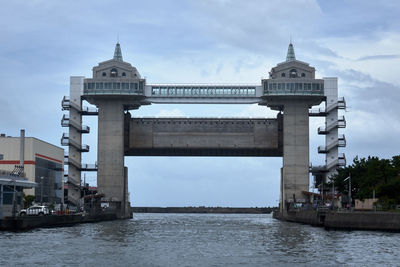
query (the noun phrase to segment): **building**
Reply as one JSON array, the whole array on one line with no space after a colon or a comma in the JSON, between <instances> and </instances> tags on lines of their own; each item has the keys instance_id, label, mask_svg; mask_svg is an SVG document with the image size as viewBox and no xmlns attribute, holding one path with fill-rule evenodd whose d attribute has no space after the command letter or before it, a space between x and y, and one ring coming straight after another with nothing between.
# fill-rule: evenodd
<instances>
[{"instance_id":1,"label":"building","mask_svg":"<svg viewBox=\"0 0 400 267\"><path fill-rule=\"evenodd\" d=\"M25 178L24 175L23 169L20 165L16 165L13 171L8 171L0 170L0 220L6 217L12 216L16 216L18 211L22 209L23 205L23 190L29 188L37 187L37 183L32 182Z\"/></svg>"},{"instance_id":2,"label":"building","mask_svg":"<svg viewBox=\"0 0 400 267\"><path fill-rule=\"evenodd\" d=\"M70 96L63 99L62 108L69 111L69 115L65 115L62 125L69 128L69 132L62 135L62 144L69 146L68 165L68 183L80 189L81 173L86 165L81 163L81 153L89 150L88 146L82 144L82 133L88 133L90 129L82 124L82 115L98 115L98 132L97 163L92 169L98 172L97 179L98 193L105 196L100 200L114 210L120 218L127 217L129 208L129 194L127 188L127 169L124 165L124 156L283 156L283 165L281 171L281 212L285 211L295 204L309 202L309 171L325 180L344 164L344 155L338 153L338 148L345 146L344 136L338 136L338 128L343 128L344 118L338 116L338 109L345 107L344 99L338 99L336 78L315 79L315 68L306 63L296 59L293 46L289 44L286 60L273 67L269 73L269 78L255 84L147 84L145 79L141 77L137 69L128 62L123 61L120 44L116 43L114 58L100 63L94 67L92 77L70 77ZM192 118L145 119L130 116L142 106L154 104L256 104L279 111L277 118L256 120L250 118L246 119ZM326 126L319 128L319 133L326 135L325 146L321 146L318 151L326 155L326 162L316 170L310 168L309 155L309 116L325 116ZM79 195L69 188L68 197L70 201L78 202ZM325 101L325 109L313 113L311 108ZM81 106L84 100L97 107L93 111Z\"/></svg>"},{"instance_id":3,"label":"building","mask_svg":"<svg viewBox=\"0 0 400 267\"><path fill-rule=\"evenodd\" d=\"M14 170L17 165L21 165L20 155L24 153L23 162L23 172L28 181L36 183L37 187L25 188L23 191L25 195L31 195L35 196L35 202L42 202L50 204L58 204L63 203L63 170L64 150L61 148L36 138L32 137L13 137L0 134L0 169L4 172L10 172ZM21 138L23 141L23 149L21 149Z\"/></svg>"}]
</instances>

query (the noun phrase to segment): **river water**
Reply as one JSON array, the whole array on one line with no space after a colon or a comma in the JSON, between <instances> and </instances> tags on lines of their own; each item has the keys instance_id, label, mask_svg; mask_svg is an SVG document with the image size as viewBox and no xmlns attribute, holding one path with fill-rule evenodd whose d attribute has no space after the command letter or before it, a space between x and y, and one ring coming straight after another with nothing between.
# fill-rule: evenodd
<instances>
[{"instance_id":1,"label":"river water","mask_svg":"<svg viewBox=\"0 0 400 267\"><path fill-rule=\"evenodd\" d=\"M271 215L225 214L134 214L134 219L78 225L70 227L39 229L18 233L0 232L0 266L32 265L51 266L209 266L334 266L340 265L357 266L400 266L400 233L392 233L361 231L327 231L323 229L300 224L283 222L272 219Z\"/></svg>"}]
</instances>

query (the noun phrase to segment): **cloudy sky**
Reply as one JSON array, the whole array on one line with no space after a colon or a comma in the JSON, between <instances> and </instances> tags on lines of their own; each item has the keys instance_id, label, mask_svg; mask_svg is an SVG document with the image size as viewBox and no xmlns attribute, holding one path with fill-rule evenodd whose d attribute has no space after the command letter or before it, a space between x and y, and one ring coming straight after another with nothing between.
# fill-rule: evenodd
<instances>
[{"instance_id":1,"label":"cloudy sky","mask_svg":"<svg viewBox=\"0 0 400 267\"><path fill-rule=\"evenodd\" d=\"M15 136L19 135L19 129L24 128L27 136L33 136L57 145L64 130L59 124L63 113L60 105L62 97L69 94L69 77L76 75L90 77L92 67L111 58L118 36L121 44L124 60L137 67L148 83L259 83L277 63L284 61L289 41L292 35L297 59L308 62L317 69L317 77L339 77L339 95L345 97L348 105L345 115L348 127L344 130L348 144L344 151L349 163L357 155L364 157L371 155L389 157L400 154L400 83L398 78L400 61L400 3L396 1L323 1L301 0L297 1L231 0L87 1L16 1L2 1L0 12L0 132ZM220 206L264 206L277 205L279 197L279 172L282 162L282 158L238 158L128 157L124 160L129 168L129 186L133 206L184 206L191 205ZM151 105L132 112L132 116L211 116L272 117L276 114L266 108L253 105ZM316 135L317 127L324 122L320 119L311 119L310 135L311 139L310 158L314 165L324 163L324 156L317 154L317 146L324 143L323 137ZM84 143L90 144L91 152L84 155L84 162L93 163L96 159L97 122L95 118L85 118L84 123L91 126L92 132L84 137ZM85 179L92 184L96 183L96 175L88 172Z\"/></svg>"}]
</instances>

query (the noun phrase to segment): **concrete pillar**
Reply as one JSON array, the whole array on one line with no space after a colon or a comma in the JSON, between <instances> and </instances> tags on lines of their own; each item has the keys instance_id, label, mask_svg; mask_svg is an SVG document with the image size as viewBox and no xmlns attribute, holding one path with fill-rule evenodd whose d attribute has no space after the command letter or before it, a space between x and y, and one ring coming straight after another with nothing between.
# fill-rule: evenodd
<instances>
[{"instance_id":1,"label":"concrete pillar","mask_svg":"<svg viewBox=\"0 0 400 267\"><path fill-rule=\"evenodd\" d=\"M110 204L110 209L115 209L118 217L123 217L124 211L123 205L125 202L124 198L125 188L124 155L124 110L122 102L105 100L99 100L97 105L99 109L98 120L98 175L97 179L98 191L106 196L102 199Z\"/></svg>"},{"instance_id":2,"label":"concrete pillar","mask_svg":"<svg viewBox=\"0 0 400 267\"><path fill-rule=\"evenodd\" d=\"M283 152L282 191L281 206L287 209L288 202L305 202L305 198L301 191L309 191L309 114L308 116L309 103L300 100L297 100L284 103L283 124Z\"/></svg>"}]
</instances>

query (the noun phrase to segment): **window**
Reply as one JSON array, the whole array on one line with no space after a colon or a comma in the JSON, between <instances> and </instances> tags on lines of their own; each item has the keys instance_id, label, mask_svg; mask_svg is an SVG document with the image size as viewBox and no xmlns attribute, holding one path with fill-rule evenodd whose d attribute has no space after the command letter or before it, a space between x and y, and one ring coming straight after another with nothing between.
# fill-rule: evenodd
<instances>
[{"instance_id":1,"label":"window","mask_svg":"<svg viewBox=\"0 0 400 267\"><path fill-rule=\"evenodd\" d=\"M105 83L104 85L104 89L112 89L112 83Z\"/></svg>"},{"instance_id":2,"label":"window","mask_svg":"<svg viewBox=\"0 0 400 267\"><path fill-rule=\"evenodd\" d=\"M296 78L297 76L297 70L295 69L291 69L290 72L290 78Z\"/></svg>"},{"instance_id":3,"label":"window","mask_svg":"<svg viewBox=\"0 0 400 267\"><path fill-rule=\"evenodd\" d=\"M35 160L35 180L40 186L37 187L35 191L35 201L40 203L41 194L42 194L41 190L43 189L43 201L51 203L61 203L62 195L62 179L63 177L62 164L36 157ZM45 177L42 181L41 177ZM43 183L43 185L40 184Z\"/></svg>"},{"instance_id":4,"label":"window","mask_svg":"<svg viewBox=\"0 0 400 267\"><path fill-rule=\"evenodd\" d=\"M117 77L118 76L118 72L116 68L112 68L114 69L111 69L110 73L110 77Z\"/></svg>"},{"instance_id":5,"label":"window","mask_svg":"<svg viewBox=\"0 0 400 267\"><path fill-rule=\"evenodd\" d=\"M103 72L102 75L104 77L106 77L106 72Z\"/></svg>"},{"instance_id":6,"label":"window","mask_svg":"<svg viewBox=\"0 0 400 267\"><path fill-rule=\"evenodd\" d=\"M287 74L283 73L282 72L281 77L286 77L286 75Z\"/></svg>"},{"instance_id":7,"label":"window","mask_svg":"<svg viewBox=\"0 0 400 267\"><path fill-rule=\"evenodd\" d=\"M306 77L305 73L303 73L302 72L301 77Z\"/></svg>"},{"instance_id":8,"label":"window","mask_svg":"<svg viewBox=\"0 0 400 267\"><path fill-rule=\"evenodd\" d=\"M138 88L138 84L136 83L130 83L130 89L133 90L137 90Z\"/></svg>"},{"instance_id":9,"label":"window","mask_svg":"<svg viewBox=\"0 0 400 267\"><path fill-rule=\"evenodd\" d=\"M96 83L96 89L103 89L103 83Z\"/></svg>"},{"instance_id":10,"label":"window","mask_svg":"<svg viewBox=\"0 0 400 267\"><path fill-rule=\"evenodd\" d=\"M126 77L126 73L124 71L122 74L122 77Z\"/></svg>"},{"instance_id":11,"label":"window","mask_svg":"<svg viewBox=\"0 0 400 267\"><path fill-rule=\"evenodd\" d=\"M120 83L113 83L113 89L120 89Z\"/></svg>"}]
</instances>

